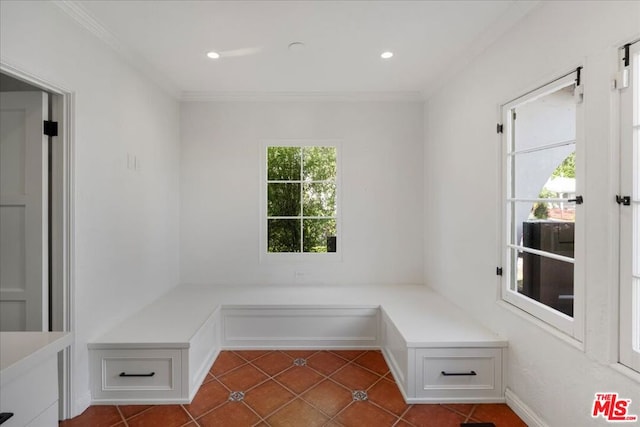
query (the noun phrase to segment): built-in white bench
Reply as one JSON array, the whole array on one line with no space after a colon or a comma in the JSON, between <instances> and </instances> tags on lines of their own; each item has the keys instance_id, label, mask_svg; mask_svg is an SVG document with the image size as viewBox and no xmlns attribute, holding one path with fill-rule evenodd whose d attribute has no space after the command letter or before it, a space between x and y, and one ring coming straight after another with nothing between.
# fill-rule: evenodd
<instances>
[{"instance_id":1,"label":"built-in white bench","mask_svg":"<svg viewBox=\"0 0 640 427\"><path fill-rule=\"evenodd\" d=\"M464 312L424 286L362 287L221 287L184 285L175 288L89 345L93 404L187 403L191 401L221 349L381 349L407 403L461 402L503 402L507 342L481 326Z\"/></svg>"}]
</instances>

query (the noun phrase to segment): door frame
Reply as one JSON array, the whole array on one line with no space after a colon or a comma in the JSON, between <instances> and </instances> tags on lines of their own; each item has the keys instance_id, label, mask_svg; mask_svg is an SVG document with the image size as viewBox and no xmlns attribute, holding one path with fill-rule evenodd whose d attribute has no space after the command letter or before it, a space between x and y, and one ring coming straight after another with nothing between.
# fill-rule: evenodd
<instances>
[{"instance_id":1,"label":"door frame","mask_svg":"<svg viewBox=\"0 0 640 427\"><path fill-rule=\"evenodd\" d=\"M75 286L75 230L74 205L75 187L74 183L75 159L74 139L75 93L62 86L39 77L33 73L0 60L0 72L27 83L49 93L52 98L52 108L50 119L58 122L58 142L53 144L53 158L51 175L52 181L51 203L53 204L51 223L52 249L52 266L51 270L54 293L54 315L52 323L53 330L75 333L75 309L74 304ZM69 347L63 350L59 362L59 379L61 419L70 418L73 414L74 343Z\"/></svg>"}]
</instances>

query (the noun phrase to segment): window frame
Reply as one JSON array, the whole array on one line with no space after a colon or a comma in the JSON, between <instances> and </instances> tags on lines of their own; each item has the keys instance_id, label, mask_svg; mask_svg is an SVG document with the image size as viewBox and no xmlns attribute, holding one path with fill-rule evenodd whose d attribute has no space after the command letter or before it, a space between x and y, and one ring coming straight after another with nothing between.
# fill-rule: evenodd
<instances>
[{"instance_id":1,"label":"window frame","mask_svg":"<svg viewBox=\"0 0 640 427\"><path fill-rule=\"evenodd\" d=\"M620 231L619 244L619 351L618 362L628 368L640 373L640 282L637 282L634 290L634 278L640 281L640 261L634 260L640 253L640 239L633 235L633 231L640 227L640 165L639 154L640 148L640 41L629 45L629 66L621 65L621 76L626 74L629 82L628 87L619 89L620 113L620 196L631 196L631 206L620 205L619 220ZM621 56L626 56L623 48Z\"/></svg>"},{"instance_id":2,"label":"window frame","mask_svg":"<svg viewBox=\"0 0 640 427\"><path fill-rule=\"evenodd\" d=\"M342 223L341 218L342 196L342 141L335 139L279 139L275 140L261 140L260 169L260 244L259 249L261 262L304 262L308 261L317 262L335 262L342 261ZM336 203L336 252L268 252L268 237L267 186L269 181L267 177L267 153L268 147L332 147L336 149L336 193L335 197Z\"/></svg>"},{"instance_id":3,"label":"window frame","mask_svg":"<svg viewBox=\"0 0 640 427\"><path fill-rule=\"evenodd\" d=\"M503 131L500 136L501 144L501 188L500 197L501 227L500 248L502 271L499 296L501 300L516 308L532 321L539 320L579 343L584 341L585 268L584 264L585 256L584 234L585 230L585 207L576 207L574 258L574 294L573 317L568 316L544 304L510 289L515 272L513 268L511 251L510 232L511 222L509 217L511 210L509 188L512 182L513 173L509 148L513 134L511 113L514 108L568 86L578 78L578 68L583 81L584 69L580 65L554 79L548 80L535 89L524 93L499 106L500 121L503 125ZM576 133L575 137L576 179L576 193L584 196L585 180L583 155L584 145L584 106L582 101L576 103ZM576 87L580 98L584 90L584 82Z\"/></svg>"}]
</instances>

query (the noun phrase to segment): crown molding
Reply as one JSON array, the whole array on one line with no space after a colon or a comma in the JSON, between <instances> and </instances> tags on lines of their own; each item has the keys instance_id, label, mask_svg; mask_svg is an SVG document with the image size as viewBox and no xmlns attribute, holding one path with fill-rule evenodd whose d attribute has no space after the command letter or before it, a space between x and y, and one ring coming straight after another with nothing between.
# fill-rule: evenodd
<instances>
[{"instance_id":1,"label":"crown molding","mask_svg":"<svg viewBox=\"0 0 640 427\"><path fill-rule=\"evenodd\" d=\"M424 97L419 91L393 92L218 92L196 91L184 91L179 99L184 102L420 102L424 102Z\"/></svg>"},{"instance_id":2,"label":"crown molding","mask_svg":"<svg viewBox=\"0 0 640 427\"><path fill-rule=\"evenodd\" d=\"M74 0L54 0L51 2L87 31L96 37L114 51L126 62L142 74L150 79L158 86L174 98L179 98L181 92L176 85L134 51L121 42L117 37L101 24L78 2Z\"/></svg>"}]
</instances>

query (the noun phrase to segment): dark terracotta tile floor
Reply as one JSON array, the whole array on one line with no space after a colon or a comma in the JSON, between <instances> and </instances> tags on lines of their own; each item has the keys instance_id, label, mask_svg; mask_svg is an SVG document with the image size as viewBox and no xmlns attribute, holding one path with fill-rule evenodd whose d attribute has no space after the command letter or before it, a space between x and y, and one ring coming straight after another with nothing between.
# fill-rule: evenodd
<instances>
[{"instance_id":1,"label":"dark terracotta tile floor","mask_svg":"<svg viewBox=\"0 0 640 427\"><path fill-rule=\"evenodd\" d=\"M492 422L498 427L527 427L510 408L503 404L450 404L406 405L380 351L345 351L223 351L216 360L191 404L179 405L160 405L92 406L78 417L60 423L60 427L147 427L205 427L210 426L241 427L245 426L300 427L328 426L335 427L459 427L461 423Z\"/></svg>"}]
</instances>

